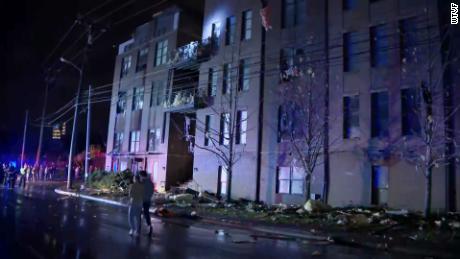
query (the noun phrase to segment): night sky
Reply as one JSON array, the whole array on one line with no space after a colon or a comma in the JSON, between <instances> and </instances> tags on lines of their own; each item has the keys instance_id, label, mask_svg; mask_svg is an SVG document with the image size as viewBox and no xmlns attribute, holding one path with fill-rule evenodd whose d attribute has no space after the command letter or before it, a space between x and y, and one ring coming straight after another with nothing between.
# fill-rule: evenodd
<instances>
[{"instance_id":1,"label":"night sky","mask_svg":"<svg viewBox=\"0 0 460 259\"><path fill-rule=\"evenodd\" d=\"M48 67L61 68L54 83L50 84L49 104L47 108L47 114L56 110L66 103L74 96L78 82L78 72L69 66L57 62L61 54L70 59L84 47L84 40L77 40L83 32L83 26L76 26L66 39L49 59L45 61L59 41L75 20L78 14L83 14L105 3L102 7L85 17L89 19L98 19L115 10L121 8L100 21L98 25L109 29L97 40L89 53L88 68L85 73L85 83L83 89L86 90L89 83L96 87L112 82L114 64L118 44L128 39L135 27L149 21L154 13L175 2L189 12L199 13L203 7L202 1L116 0L74 0L70 1L52 0L41 1L31 0L15 0L1 3L3 35L0 45L1 72L0 77L0 155L19 155L21 148L25 111L30 110L30 120L26 152L29 158L35 155L38 142L39 122L45 89L44 72ZM104 145L106 141L109 109L109 102L93 105L92 144ZM68 150L68 139L61 142L51 141L51 129L47 128L45 132L44 152L56 155ZM78 150L83 150L84 144L85 114L81 114L78 141ZM79 66L82 58L77 57L74 61ZM72 112L63 117L70 118ZM141 9L145 11L136 15ZM70 124L67 131L70 132Z\"/></svg>"}]
</instances>

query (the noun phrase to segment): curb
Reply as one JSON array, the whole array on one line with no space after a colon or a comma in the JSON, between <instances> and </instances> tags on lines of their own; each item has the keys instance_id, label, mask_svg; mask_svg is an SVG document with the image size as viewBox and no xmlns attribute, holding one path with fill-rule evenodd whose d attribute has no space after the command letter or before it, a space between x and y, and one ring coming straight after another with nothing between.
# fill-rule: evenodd
<instances>
[{"instance_id":1,"label":"curb","mask_svg":"<svg viewBox=\"0 0 460 259\"><path fill-rule=\"evenodd\" d=\"M108 204L125 207L127 207L127 204L124 204L124 203L111 200L102 198L98 198L93 196L77 193L73 192L65 191L58 189L53 190L58 194L65 195L73 197L81 198L95 201Z\"/></svg>"}]
</instances>

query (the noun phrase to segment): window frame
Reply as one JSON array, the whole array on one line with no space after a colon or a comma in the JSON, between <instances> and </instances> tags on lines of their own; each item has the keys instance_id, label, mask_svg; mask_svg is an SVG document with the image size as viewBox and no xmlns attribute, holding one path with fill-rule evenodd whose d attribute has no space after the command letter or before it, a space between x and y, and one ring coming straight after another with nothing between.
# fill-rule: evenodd
<instances>
[{"instance_id":1,"label":"window frame","mask_svg":"<svg viewBox=\"0 0 460 259\"><path fill-rule=\"evenodd\" d=\"M156 67L167 63L168 42L168 39L164 39L157 42L156 41L155 50L155 55L154 66Z\"/></svg>"},{"instance_id":2,"label":"window frame","mask_svg":"<svg viewBox=\"0 0 460 259\"><path fill-rule=\"evenodd\" d=\"M134 130L130 132L130 144L129 149L130 153L134 153L139 152L140 148L140 130Z\"/></svg>"},{"instance_id":3,"label":"window frame","mask_svg":"<svg viewBox=\"0 0 460 259\"><path fill-rule=\"evenodd\" d=\"M360 137L359 131L360 127L360 121L359 123L360 115L360 94L355 94L353 95L347 95L342 97L343 105L343 139L354 139ZM353 128L358 129L357 134L353 134Z\"/></svg>"},{"instance_id":4,"label":"window frame","mask_svg":"<svg viewBox=\"0 0 460 259\"><path fill-rule=\"evenodd\" d=\"M251 9L249 9L242 12L241 37L241 41L246 41L251 39L252 37L252 25L253 14Z\"/></svg>"},{"instance_id":5,"label":"window frame","mask_svg":"<svg viewBox=\"0 0 460 259\"><path fill-rule=\"evenodd\" d=\"M276 181L276 192L277 194L288 195L299 195L303 196L305 191L305 178L304 176L297 178L295 177L296 171L297 169L301 172L304 170L300 167L292 166L293 165L289 166L277 166ZM293 184L300 182L301 182L301 193L293 191ZM285 190L281 190L281 186L283 186L280 182L284 182L288 184L287 189L288 187L287 193ZM286 178L281 178L281 173L283 169L287 171L284 172L288 174L287 179L285 175L284 177ZM304 171L303 174L305 174Z\"/></svg>"},{"instance_id":6,"label":"window frame","mask_svg":"<svg viewBox=\"0 0 460 259\"><path fill-rule=\"evenodd\" d=\"M236 17L234 16L230 16L226 18L226 24L225 41L225 45L231 45L235 43L236 31L237 22L236 21Z\"/></svg>"}]
</instances>

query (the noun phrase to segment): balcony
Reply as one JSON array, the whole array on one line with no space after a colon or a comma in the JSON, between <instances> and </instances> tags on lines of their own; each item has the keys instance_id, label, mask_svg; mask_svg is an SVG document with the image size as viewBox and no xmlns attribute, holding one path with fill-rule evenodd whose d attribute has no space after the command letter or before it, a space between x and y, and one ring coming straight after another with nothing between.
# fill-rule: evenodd
<instances>
[{"instance_id":1,"label":"balcony","mask_svg":"<svg viewBox=\"0 0 460 259\"><path fill-rule=\"evenodd\" d=\"M164 108L171 112L178 111L182 111L193 110L207 107L211 98L204 94L204 92L195 88L186 89L177 91L173 91L168 98L164 101Z\"/></svg>"},{"instance_id":2,"label":"balcony","mask_svg":"<svg viewBox=\"0 0 460 259\"><path fill-rule=\"evenodd\" d=\"M188 44L178 48L171 53L170 63L173 67L180 68L186 68L208 60L213 55L215 55L218 49L218 39L215 37L210 37L200 42L198 41L193 41Z\"/></svg>"}]
</instances>

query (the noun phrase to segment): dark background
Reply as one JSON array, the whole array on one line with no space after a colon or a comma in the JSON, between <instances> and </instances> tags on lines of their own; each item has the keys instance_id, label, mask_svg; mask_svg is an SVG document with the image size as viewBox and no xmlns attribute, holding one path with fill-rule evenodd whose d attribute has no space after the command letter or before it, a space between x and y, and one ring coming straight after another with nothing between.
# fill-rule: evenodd
<instances>
[{"instance_id":1,"label":"dark background","mask_svg":"<svg viewBox=\"0 0 460 259\"><path fill-rule=\"evenodd\" d=\"M113 13L96 25L108 29L97 39L89 52L85 75L83 90L87 89L89 82L95 87L112 83L114 65L118 44L126 41L137 26L151 20L152 14L172 4L177 4L187 12L194 12L198 17L203 8L203 0L176 1L142 0L48 0L44 1L30 0L15 0L1 3L2 17L2 35L0 51L0 159L6 159L6 156L18 157L21 149L25 112L28 108L30 121L26 145L26 154L29 159L34 158L38 143L39 125L45 89L45 72L49 67L61 69L54 82L50 86L47 114L52 113L66 103L74 96L78 82L78 72L69 66L61 64L58 60L61 55L69 59L79 52L84 47L85 37L79 38L84 31L84 26L76 26L55 52L49 55L75 20L78 14L84 14L98 6L104 5L85 17L89 19L98 19L124 5L124 7ZM109 109L109 101L93 105L91 143L105 146L106 141ZM68 153L69 135L61 141L51 140L51 128L45 128L43 153L47 153L52 156ZM81 151L84 146L85 114L80 114L77 151ZM81 65L81 55L72 61L77 65ZM64 115L63 120L71 117L73 112ZM71 123L67 123L67 132L71 133ZM114 25L125 18L124 22Z\"/></svg>"}]
</instances>

